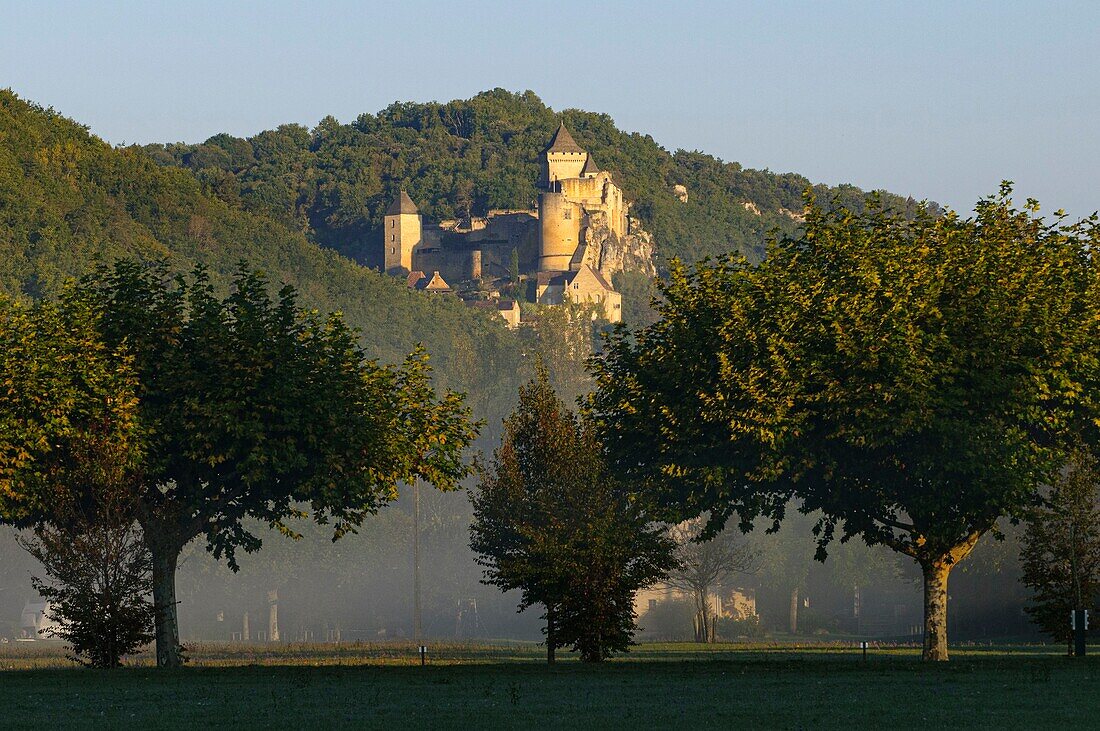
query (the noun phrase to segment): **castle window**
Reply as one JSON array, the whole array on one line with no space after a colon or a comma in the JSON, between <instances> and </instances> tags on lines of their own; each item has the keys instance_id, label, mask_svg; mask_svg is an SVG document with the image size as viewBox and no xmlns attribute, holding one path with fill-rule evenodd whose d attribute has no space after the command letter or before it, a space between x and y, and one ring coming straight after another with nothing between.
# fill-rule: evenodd
<instances>
[{"instance_id":1,"label":"castle window","mask_svg":"<svg viewBox=\"0 0 1100 731\"><path fill-rule=\"evenodd\" d=\"M395 247L391 247L391 254L395 254L396 252L396 251Z\"/></svg>"},{"instance_id":2,"label":"castle window","mask_svg":"<svg viewBox=\"0 0 1100 731\"><path fill-rule=\"evenodd\" d=\"M395 235L393 234L391 234L391 242L395 241Z\"/></svg>"},{"instance_id":3,"label":"castle window","mask_svg":"<svg viewBox=\"0 0 1100 731\"><path fill-rule=\"evenodd\" d=\"M391 219L391 228L394 228L395 226L396 221L393 219Z\"/></svg>"}]
</instances>

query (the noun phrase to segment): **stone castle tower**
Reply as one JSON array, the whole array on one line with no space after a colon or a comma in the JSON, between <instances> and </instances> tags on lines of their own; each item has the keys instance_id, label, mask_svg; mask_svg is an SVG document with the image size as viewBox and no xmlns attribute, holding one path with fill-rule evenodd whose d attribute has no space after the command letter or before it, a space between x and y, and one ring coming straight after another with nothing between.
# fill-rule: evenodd
<instances>
[{"instance_id":1,"label":"stone castle tower","mask_svg":"<svg viewBox=\"0 0 1100 731\"><path fill-rule=\"evenodd\" d=\"M548 145L544 150L540 162L540 173L539 186L545 189L551 189L556 181L581 177L582 172L589 158L588 153L576 143L564 124L560 122L559 127Z\"/></svg>"},{"instance_id":2,"label":"stone castle tower","mask_svg":"<svg viewBox=\"0 0 1100 731\"><path fill-rule=\"evenodd\" d=\"M538 198L537 208L520 210L490 210L487 216L441 221L425 225L416 205L403 189L385 211L383 226L384 270L390 272L439 271L444 278L455 283L509 277L512 257L519 259L522 275L578 272L585 264L609 276L624 267L624 251L637 243L629 238L627 219L629 205L609 172L599 169L592 155L580 146L562 122L539 156Z\"/></svg>"},{"instance_id":3,"label":"stone castle tower","mask_svg":"<svg viewBox=\"0 0 1100 731\"><path fill-rule=\"evenodd\" d=\"M384 218L384 243L385 247L384 270L390 271L402 268L408 272L413 270L413 249L421 243L423 235L422 219L415 204L405 191L401 190L399 194L387 209Z\"/></svg>"},{"instance_id":4,"label":"stone castle tower","mask_svg":"<svg viewBox=\"0 0 1100 731\"><path fill-rule=\"evenodd\" d=\"M539 271L563 272L577 269L585 254L586 232L597 225L606 226L611 234L621 238L627 234L627 208L621 191L613 181L610 174L599 169L591 154L578 145L562 122L540 159L540 186L543 190L538 198L539 238Z\"/></svg>"}]
</instances>

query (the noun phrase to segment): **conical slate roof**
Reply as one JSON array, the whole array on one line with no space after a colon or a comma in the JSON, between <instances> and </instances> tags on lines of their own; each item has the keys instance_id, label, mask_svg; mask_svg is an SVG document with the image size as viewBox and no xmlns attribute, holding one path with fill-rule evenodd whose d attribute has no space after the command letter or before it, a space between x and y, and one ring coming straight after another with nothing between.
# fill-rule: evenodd
<instances>
[{"instance_id":1,"label":"conical slate roof","mask_svg":"<svg viewBox=\"0 0 1100 731\"><path fill-rule=\"evenodd\" d=\"M583 153L586 151L578 145L564 125L563 121L556 132L549 145L544 152L556 152Z\"/></svg>"},{"instance_id":2,"label":"conical slate roof","mask_svg":"<svg viewBox=\"0 0 1100 731\"><path fill-rule=\"evenodd\" d=\"M404 190L401 190L399 194L385 211L385 215L412 214L418 213L418 209L412 200Z\"/></svg>"},{"instance_id":3,"label":"conical slate roof","mask_svg":"<svg viewBox=\"0 0 1100 731\"><path fill-rule=\"evenodd\" d=\"M589 152L584 166L581 172L581 175L594 175L599 174L600 170L594 160L593 156Z\"/></svg>"}]
</instances>

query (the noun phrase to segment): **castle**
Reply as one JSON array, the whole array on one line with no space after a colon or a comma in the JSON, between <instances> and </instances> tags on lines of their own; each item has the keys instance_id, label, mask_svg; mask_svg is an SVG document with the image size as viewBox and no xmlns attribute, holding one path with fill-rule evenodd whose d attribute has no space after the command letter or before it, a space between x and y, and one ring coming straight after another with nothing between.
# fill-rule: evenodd
<instances>
[{"instance_id":1,"label":"castle","mask_svg":"<svg viewBox=\"0 0 1100 731\"><path fill-rule=\"evenodd\" d=\"M509 277L515 265L528 284L526 299L541 304L560 304L567 300L596 304L609 322L621 322L621 296L611 285L612 275L628 266L631 253L638 245L628 246L626 242L636 240L628 214L629 205L609 172L600 170L591 154L579 146L562 122L540 158L538 207L528 210L491 210L487 217L425 223L414 202L403 189L386 211L384 218L384 265L387 272L409 276L410 287L430 277L435 283L432 290L451 289L446 283L490 281ZM643 272L654 268L648 253L641 255ZM647 234L640 232L643 253L652 249Z\"/></svg>"}]
</instances>

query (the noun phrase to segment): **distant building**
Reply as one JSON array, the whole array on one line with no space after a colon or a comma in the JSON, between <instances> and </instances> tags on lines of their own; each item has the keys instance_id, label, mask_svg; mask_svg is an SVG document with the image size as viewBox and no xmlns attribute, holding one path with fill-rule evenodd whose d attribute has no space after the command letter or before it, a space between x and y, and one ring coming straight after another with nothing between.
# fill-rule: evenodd
<instances>
[{"instance_id":1,"label":"distant building","mask_svg":"<svg viewBox=\"0 0 1100 731\"><path fill-rule=\"evenodd\" d=\"M385 269L389 271L403 269L411 272L413 268L413 252L422 242L422 218L416 206L406 192L402 190L385 212L384 221Z\"/></svg>"},{"instance_id":2,"label":"distant building","mask_svg":"<svg viewBox=\"0 0 1100 731\"><path fill-rule=\"evenodd\" d=\"M609 173L599 170L592 156L577 144L562 122L542 156L540 185L543 189L538 198L539 236L539 271L568 271L577 269L585 259L589 231L599 219L615 237L623 237L627 232L627 215L628 205L624 203L622 191L616 186Z\"/></svg>"},{"instance_id":3,"label":"distant building","mask_svg":"<svg viewBox=\"0 0 1100 731\"><path fill-rule=\"evenodd\" d=\"M516 300L510 299L500 299L496 300L470 300L466 301L467 306L488 311L494 311L504 320L509 329L516 329L521 323L521 312L519 304Z\"/></svg>"},{"instance_id":4,"label":"distant building","mask_svg":"<svg viewBox=\"0 0 1100 731\"><path fill-rule=\"evenodd\" d=\"M503 318L510 329L516 329L521 323L521 312L519 304L516 300L510 299L502 299L497 301L497 308L498 314Z\"/></svg>"},{"instance_id":5,"label":"distant building","mask_svg":"<svg viewBox=\"0 0 1100 731\"><path fill-rule=\"evenodd\" d=\"M59 626L50 616L50 603L45 601L36 602L26 602L23 609L20 622L20 635L19 639L32 640L51 639L44 633Z\"/></svg>"},{"instance_id":6,"label":"distant building","mask_svg":"<svg viewBox=\"0 0 1100 731\"><path fill-rule=\"evenodd\" d=\"M409 274L406 279L407 286L414 289L437 293L449 293L453 291L450 285L444 280L439 271L434 271L432 276L429 278L421 271L417 270Z\"/></svg>"},{"instance_id":7,"label":"distant building","mask_svg":"<svg viewBox=\"0 0 1100 731\"><path fill-rule=\"evenodd\" d=\"M583 263L577 271L565 272L539 272L536 283L536 302L540 304L558 305L567 300L579 303L589 303L598 305L604 318L610 322L615 323L622 321L621 293L616 292L604 276Z\"/></svg>"},{"instance_id":8,"label":"distant building","mask_svg":"<svg viewBox=\"0 0 1100 731\"><path fill-rule=\"evenodd\" d=\"M757 611L755 593L749 589L717 587L708 594L707 601L710 616L728 619L745 619L756 615ZM636 592L634 599L634 612L644 624L645 614L663 604L670 602L694 602L693 597L690 593L666 584L659 584Z\"/></svg>"},{"instance_id":9,"label":"distant building","mask_svg":"<svg viewBox=\"0 0 1100 731\"><path fill-rule=\"evenodd\" d=\"M538 206L528 210L493 210L485 217L425 224L414 201L402 189L384 214L385 269L396 274L435 272L442 279L457 283L509 277L513 258L518 259L521 274L538 277L540 290L535 301L544 304L560 304L566 298L599 304L609 322L621 322L621 298L609 282L611 274L624 266L624 240L629 234L629 206L611 174L600 169L592 155L578 145L562 122L540 157Z\"/></svg>"}]
</instances>

